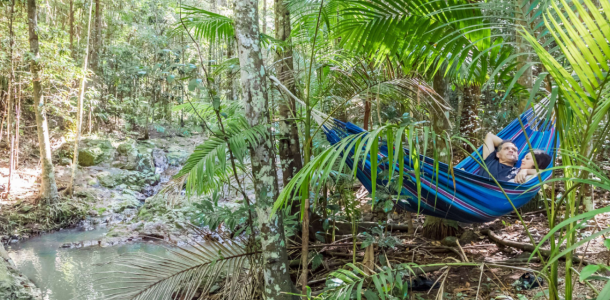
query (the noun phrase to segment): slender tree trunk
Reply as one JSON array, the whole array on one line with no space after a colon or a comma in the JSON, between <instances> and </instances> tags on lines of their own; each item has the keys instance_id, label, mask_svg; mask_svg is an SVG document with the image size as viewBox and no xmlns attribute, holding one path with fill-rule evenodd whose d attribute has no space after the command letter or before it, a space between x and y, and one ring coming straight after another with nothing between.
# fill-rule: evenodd
<instances>
[{"instance_id":1,"label":"slender tree trunk","mask_svg":"<svg viewBox=\"0 0 610 300\"><path fill-rule=\"evenodd\" d=\"M96 14L95 22L92 45L91 50L90 58L91 62L91 69L97 72L99 68L99 55L101 40L101 16L102 12L101 5L101 0L95 0L95 16Z\"/></svg>"},{"instance_id":2,"label":"slender tree trunk","mask_svg":"<svg viewBox=\"0 0 610 300\"><path fill-rule=\"evenodd\" d=\"M531 56L525 53L531 53L533 50L526 39L516 30L515 32L516 53L520 54L517 58L517 70L520 70L525 67L525 72L518 78L517 83L529 91L531 91L533 84L533 74L532 66L528 66L531 60ZM517 18L518 27L529 29L529 24L527 11L531 5L527 4L522 7L517 7ZM526 110L526 105L529 98L529 93L523 92L519 98L518 105L518 114L520 114ZM521 1L517 1L518 5L522 3Z\"/></svg>"},{"instance_id":3,"label":"slender tree trunk","mask_svg":"<svg viewBox=\"0 0 610 300\"><path fill-rule=\"evenodd\" d=\"M364 129L368 131L369 129L369 123L371 116L371 102L368 100L371 100L367 98L364 103L364 112L363 129Z\"/></svg>"},{"instance_id":4,"label":"slender tree trunk","mask_svg":"<svg viewBox=\"0 0 610 300\"><path fill-rule=\"evenodd\" d=\"M21 106L21 102L22 90L20 85L18 85L17 88L18 91L17 96L16 112L15 133L15 152L14 163L15 169L18 169L19 163L19 150L20 134L19 130L20 128Z\"/></svg>"},{"instance_id":5,"label":"slender tree trunk","mask_svg":"<svg viewBox=\"0 0 610 300\"><path fill-rule=\"evenodd\" d=\"M295 101L290 96L286 96L278 102L280 118L279 129L280 133L279 142L279 154L282 166L283 184L286 185L302 167L298 129ZM276 69L278 77L282 83L292 94L296 94L293 72L293 55L290 37L291 30L290 15L284 0L275 0L275 31L276 39L287 42L283 52L277 52L276 61L278 61ZM294 201L295 205L292 208L292 214L297 213L300 209L298 201Z\"/></svg>"},{"instance_id":6,"label":"slender tree trunk","mask_svg":"<svg viewBox=\"0 0 610 300\"><path fill-rule=\"evenodd\" d=\"M13 173L15 167L14 162L15 149L14 120L14 114L13 110L15 105L14 100L16 96L14 92L16 90L15 83L15 77L13 57L14 39L13 23L14 15L14 10L15 0L12 0L9 9L9 50L10 72L8 80L7 97L7 141L10 148L8 181L6 191L8 195L10 193Z\"/></svg>"},{"instance_id":7,"label":"slender tree trunk","mask_svg":"<svg viewBox=\"0 0 610 300\"><path fill-rule=\"evenodd\" d=\"M290 299L293 297L284 293L295 291L290 278L282 217L279 213L271 217L272 206L278 194L277 175L274 173L272 143L270 140L250 149L252 166L253 180L257 197L257 214L262 247L265 286L264 291L266 299ZM258 0L237 0L235 4L235 30L238 46L238 52L241 70L241 85L246 117L250 126L254 127L268 122L268 96L266 88L265 69L263 64L258 23Z\"/></svg>"},{"instance_id":8,"label":"slender tree trunk","mask_svg":"<svg viewBox=\"0 0 610 300\"><path fill-rule=\"evenodd\" d=\"M74 13L73 0L70 0L69 3L69 36L70 48L73 59L74 57L75 59L76 55L74 47Z\"/></svg>"},{"instance_id":9,"label":"slender tree trunk","mask_svg":"<svg viewBox=\"0 0 610 300\"><path fill-rule=\"evenodd\" d=\"M79 145L81 137L82 124L83 118L83 106L85 90L87 78L88 55L90 36L91 21L92 9L92 5L90 5L88 23L87 41L84 61L83 64L83 77L81 83L77 105L77 122L76 135L74 143L73 160L71 168L71 175L70 182L68 186L68 192L71 197L74 191L74 181L76 173L78 167Z\"/></svg>"},{"instance_id":10,"label":"slender tree trunk","mask_svg":"<svg viewBox=\"0 0 610 300\"><path fill-rule=\"evenodd\" d=\"M440 240L448 236L455 236L459 231L458 222L431 216L426 216L422 233L423 236L428 238ZM442 137L446 137L451 135L450 123L448 121L448 116L446 116L431 114L433 116L432 121L433 128L437 135ZM447 88L448 84L443 75L445 73L440 70L434 76L433 86L436 92L448 102L447 95ZM437 141L438 151L440 152L439 157L440 162L448 164L450 163L449 149L445 139L441 138Z\"/></svg>"},{"instance_id":11,"label":"slender tree trunk","mask_svg":"<svg viewBox=\"0 0 610 300\"><path fill-rule=\"evenodd\" d=\"M37 23L36 0L27 0L29 35L29 41L31 54L30 65L30 71L32 75L34 108L36 119L41 160L42 160L41 189L41 197L49 204L56 201L59 197L55 180L54 167L52 163L49 132L46 114L46 109L42 92L40 73L40 68L37 61L40 57L39 52L39 42L37 32Z\"/></svg>"},{"instance_id":12,"label":"slender tree trunk","mask_svg":"<svg viewBox=\"0 0 610 300\"><path fill-rule=\"evenodd\" d=\"M262 0L263 2L262 12L261 16L262 20L262 33L265 34L267 33L267 22L266 24L267 18L267 0Z\"/></svg>"}]
</instances>

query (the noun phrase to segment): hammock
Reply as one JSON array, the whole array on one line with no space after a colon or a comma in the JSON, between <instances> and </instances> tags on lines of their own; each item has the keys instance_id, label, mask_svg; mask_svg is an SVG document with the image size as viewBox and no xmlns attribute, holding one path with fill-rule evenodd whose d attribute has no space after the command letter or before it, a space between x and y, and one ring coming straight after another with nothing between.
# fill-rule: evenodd
<instances>
[{"instance_id":1,"label":"hammock","mask_svg":"<svg viewBox=\"0 0 610 300\"><path fill-rule=\"evenodd\" d=\"M408 211L468 223L476 223L487 222L512 212L514 209L510 202L517 208L522 207L534 197L540 188L537 176L523 184L500 182L501 189L493 180L476 175L481 167L478 156L475 152L453 168L454 178L450 174L448 164L439 163L437 177L434 167L434 159L420 155L421 168L420 173L421 198L418 199L416 180L408 150L404 148L404 179L400 194L406 196L404 200L398 200L397 206ZM545 113L540 105L535 108L528 110L497 134L500 138L512 140L519 150L519 160L515 167L519 167L521 159L530 151L519 118L521 121L533 148L545 151L554 159L554 153L558 143L555 132L554 123L541 117ZM351 123L332 119L324 119L325 115L317 111L314 117L322 127L330 143L334 144L351 135L365 132L365 130ZM370 155L364 164L358 162L356 173L357 177L370 193L372 188ZM380 144L378 156L378 175L390 166L381 162L388 155L387 146ZM346 160L346 164L353 169L353 149ZM380 187L387 185L387 180L378 176L376 184ZM549 178L552 172L548 170L540 173L543 181ZM482 145L477 151L482 156ZM502 188L511 201L509 202L504 194ZM394 167L398 171L398 163Z\"/></svg>"}]
</instances>

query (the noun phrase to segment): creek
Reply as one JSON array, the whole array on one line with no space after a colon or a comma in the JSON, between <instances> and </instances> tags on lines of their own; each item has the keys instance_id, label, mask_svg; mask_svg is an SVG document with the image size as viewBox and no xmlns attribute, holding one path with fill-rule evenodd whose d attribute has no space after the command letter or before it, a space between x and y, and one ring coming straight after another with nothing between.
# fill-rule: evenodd
<instances>
[{"instance_id":1,"label":"creek","mask_svg":"<svg viewBox=\"0 0 610 300\"><path fill-rule=\"evenodd\" d=\"M68 300L72 299L85 300L99 299L103 294L95 280L101 277L100 272L117 271L117 266L108 263L119 255L134 252L148 253L164 257L168 255L164 246L150 242L131 243L110 247L101 247L96 245L77 248L66 249L61 247L67 243L95 243L102 238L107 229L102 228L88 231L83 231L76 229L64 230L35 237L14 245L8 250L10 256L20 271L29 278L41 289L44 300Z\"/></svg>"}]
</instances>

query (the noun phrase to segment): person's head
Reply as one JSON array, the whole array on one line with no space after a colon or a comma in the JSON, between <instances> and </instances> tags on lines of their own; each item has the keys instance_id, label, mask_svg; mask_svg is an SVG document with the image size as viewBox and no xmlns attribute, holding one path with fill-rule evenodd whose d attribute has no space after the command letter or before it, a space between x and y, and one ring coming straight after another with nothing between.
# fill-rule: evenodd
<instances>
[{"instance_id":1,"label":"person's head","mask_svg":"<svg viewBox=\"0 0 610 300\"><path fill-rule=\"evenodd\" d=\"M498 158L500 163L507 165L513 166L518 160L518 149L514 143L510 140L503 140L498 146L496 153L497 158Z\"/></svg>"},{"instance_id":2,"label":"person's head","mask_svg":"<svg viewBox=\"0 0 610 300\"><path fill-rule=\"evenodd\" d=\"M535 169L535 165L534 160L532 156L532 153L533 152L534 157L539 169L545 169L550 165L551 161L551 156L549 155L545 152L541 150L533 150L533 151L529 153L522 159L521 165L521 169Z\"/></svg>"}]
</instances>

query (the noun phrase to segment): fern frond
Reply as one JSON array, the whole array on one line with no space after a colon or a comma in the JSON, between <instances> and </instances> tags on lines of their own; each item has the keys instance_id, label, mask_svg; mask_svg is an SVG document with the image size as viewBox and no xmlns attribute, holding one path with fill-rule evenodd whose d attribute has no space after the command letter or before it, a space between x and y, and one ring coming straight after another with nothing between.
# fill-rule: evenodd
<instances>
[{"instance_id":1,"label":"fern frond","mask_svg":"<svg viewBox=\"0 0 610 300\"><path fill-rule=\"evenodd\" d=\"M212 240L201 243L190 241L188 247L175 246L167 249L168 258L140 252L123 255L111 263L121 268L116 271L100 273L103 277L98 281L105 295L101 299L108 300L114 299L145 300L156 299L161 300L178 299L192 299L199 294L203 297L209 297L214 286L220 283L220 290L213 293L219 299L253 299L256 294L256 286L261 275L257 268L252 267L251 262L259 256L259 252L248 252L243 242L239 240L220 243Z\"/></svg>"}]
</instances>

